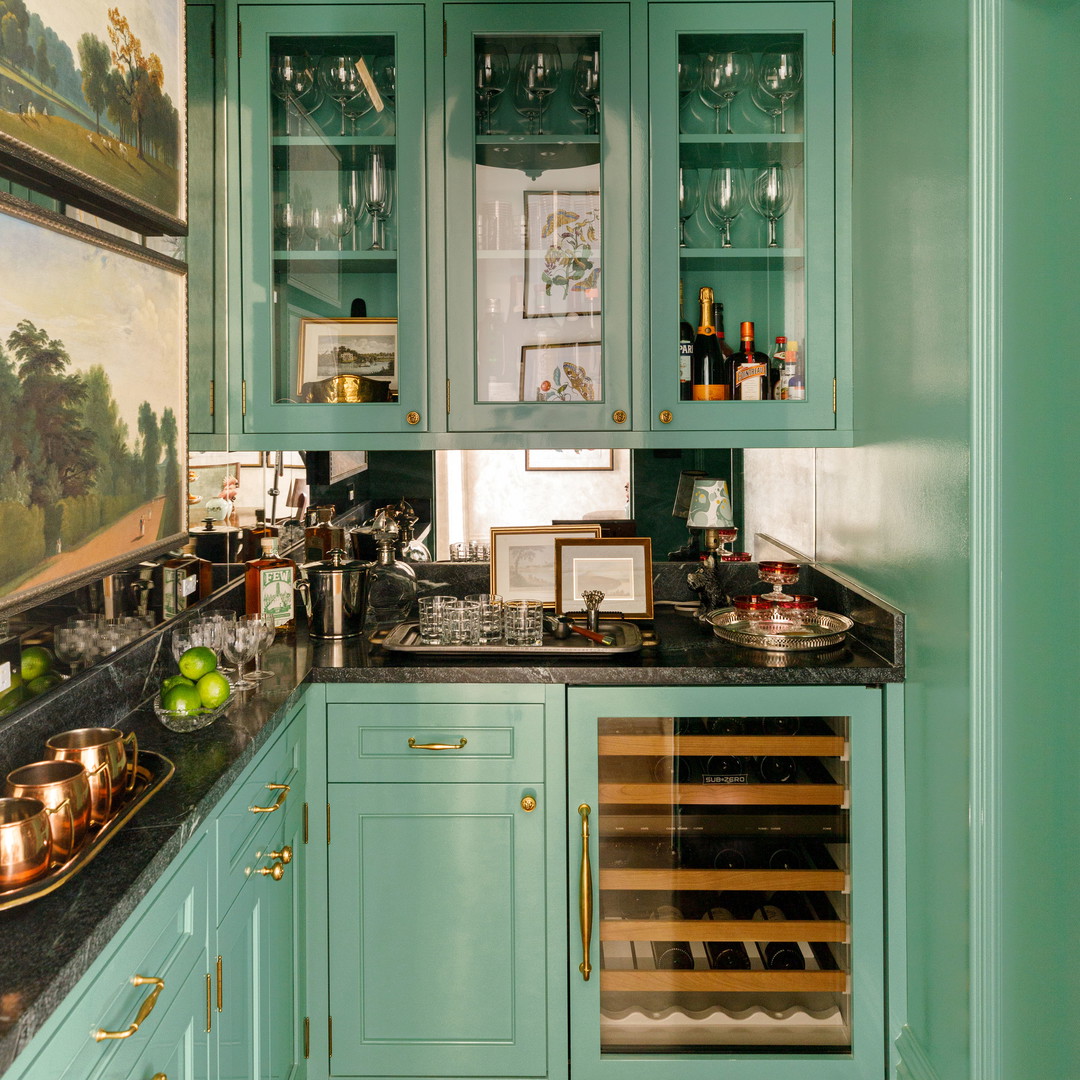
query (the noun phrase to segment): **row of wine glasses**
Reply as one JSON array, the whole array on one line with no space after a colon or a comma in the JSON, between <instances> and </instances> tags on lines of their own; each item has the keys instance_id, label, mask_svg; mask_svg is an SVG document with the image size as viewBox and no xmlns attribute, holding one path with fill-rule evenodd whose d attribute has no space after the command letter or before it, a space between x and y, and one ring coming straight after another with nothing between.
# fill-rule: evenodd
<instances>
[{"instance_id":1,"label":"row of wine glasses","mask_svg":"<svg viewBox=\"0 0 1080 1080\"><path fill-rule=\"evenodd\" d=\"M791 175L779 164L771 164L753 173L749 183L743 169L736 166L722 165L709 171L679 168L679 198L680 246L686 246L685 223L700 206L710 224L719 231L720 247L731 248L730 226L749 202L753 210L768 221L768 247L777 247L776 224L789 207L794 190Z\"/></svg>"},{"instance_id":2,"label":"row of wine glasses","mask_svg":"<svg viewBox=\"0 0 1080 1080\"><path fill-rule=\"evenodd\" d=\"M523 48L519 58L512 94L515 110L529 121L531 134L544 134L544 109L549 98L559 87L563 69L563 60L557 43L550 39L535 39ZM492 117L502 94L510 88L511 64L505 47L497 42L480 47L475 58L475 85L481 134L492 135ZM578 51L573 67L570 89L570 106L585 117L589 134L598 132L600 103L600 56L598 48L585 47Z\"/></svg>"},{"instance_id":3,"label":"row of wine glasses","mask_svg":"<svg viewBox=\"0 0 1080 1080\"><path fill-rule=\"evenodd\" d=\"M352 133L356 134L356 122L375 107L377 98L381 110L392 110L396 99L396 62L392 54L368 58L360 54L327 55L315 60L306 54L296 55L283 54L273 57L270 67L270 89L283 102L286 112L286 135L300 134L301 116L312 114L322 103L324 95L336 102L340 111L340 136L346 136L346 119L352 123Z\"/></svg>"},{"instance_id":4,"label":"row of wine glasses","mask_svg":"<svg viewBox=\"0 0 1080 1080\"><path fill-rule=\"evenodd\" d=\"M386 221L392 216L394 200L394 172L383 147L372 147L365 153L363 168L348 170L342 175L340 193L336 200L313 204L282 200L275 205L275 228L286 250L297 250L309 239L315 250L323 250L323 241L327 240L340 251L345 249L345 240L351 236L350 249L357 250L361 247L353 235L365 212L368 216L371 227L370 250L386 250Z\"/></svg>"},{"instance_id":5,"label":"row of wine glasses","mask_svg":"<svg viewBox=\"0 0 1080 1080\"><path fill-rule=\"evenodd\" d=\"M87 666L136 640L153 627L155 621L153 615L128 615L115 618L107 618L101 615L78 615L53 628L53 650L58 658L68 665L73 675L83 665Z\"/></svg>"},{"instance_id":6,"label":"row of wine glasses","mask_svg":"<svg viewBox=\"0 0 1080 1080\"><path fill-rule=\"evenodd\" d=\"M679 56L678 80L680 94L687 95L697 92L702 101L715 112L715 132L721 133L721 111L724 115L727 134L732 134L731 119L731 105L740 92L750 88L752 100L759 109L779 119L779 133L786 133L785 111L788 102L799 92L803 77L802 54L795 46L783 45L764 51L756 64L752 54L745 50L716 51L705 54L685 53Z\"/></svg>"}]
</instances>

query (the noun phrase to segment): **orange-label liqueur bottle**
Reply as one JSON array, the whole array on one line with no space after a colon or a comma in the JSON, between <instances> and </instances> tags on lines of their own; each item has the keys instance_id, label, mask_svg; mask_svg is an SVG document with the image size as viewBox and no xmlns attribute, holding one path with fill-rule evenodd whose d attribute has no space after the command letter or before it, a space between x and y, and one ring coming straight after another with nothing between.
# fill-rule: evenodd
<instances>
[{"instance_id":1,"label":"orange-label liqueur bottle","mask_svg":"<svg viewBox=\"0 0 1080 1080\"><path fill-rule=\"evenodd\" d=\"M742 322L740 333L742 345L741 351L731 356L732 372L732 397L736 400L769 400L769 385L768 378L770 361L767 354L754 350L754 322Z\"/></svg>"},{"instance_id":2,"label":"orange-label liqueur bottle","mask_svg":"<svg viewBox=\"0 0 1080 1080\"><path fill-rule=\"evenodd\" d=\"M246 611L250 614L261 613L273 617L277 631L293 629L295 623L294 592L295 563L290 559L279 556L276 552L277 537L263 537L261 557L246 562L245 587Z\"/></svg>"}]
</instances>

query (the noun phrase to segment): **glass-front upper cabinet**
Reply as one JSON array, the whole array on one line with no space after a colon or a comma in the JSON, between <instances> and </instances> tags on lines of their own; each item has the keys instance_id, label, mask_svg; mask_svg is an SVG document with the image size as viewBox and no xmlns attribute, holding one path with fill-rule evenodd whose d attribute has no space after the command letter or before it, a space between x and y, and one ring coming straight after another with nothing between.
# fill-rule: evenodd
<instances>
[{"instance_id":1,"label":"glass-front upper cabinet","mask_svg":"<svg viewBox=\"0 0 1080 1080\"><path fill-rule=\"evenodd\" d=\"M832 3L652 4L650 9L652 427L672 430L820 429L836 427L834 395L838 333L835 186L836 158ZM725 340L691 347L688 341L703 323L703 314ZM747 332L754 336L750 351L745 349Z\"/></svg>"},{"instance_id":2,"label":"glass-front upper cabinet","mask_svg":"<svg viewBox=\"0 0 1080 1080\"><path fill-rule=\"evenodd\" d=\"M446 75L447 187L448 410L450 431L616 431L629 426L630 152L628 14L624 5L549 3L448 6Z\"/></svg>"},{"instance_id":3,"label":"glass-front upper cabinet","mask_svg":"<svg viewBox=\"0 0 1080 1080\"><path fill-rule=\"evenodd\" d=\"M571 919L570 977L575 1075L595 1080L607 1075L625 1080L785 1080L819 1075L852 1080L880 1076L885 1033L881 1017L882 973L880 718L864 689L847 687L807 693L804 689L757 690L571 691L570 830L571 893L582 910Z\"/></svg>"},{"instance_id":4,"label":"glass-front upper cabinet","mask_svg":"<svg viewBox=\"0 0 1080 1080\"><path fill-rule=\"evenodd\" d=\"M422 5L240 6L239 131L241 171L241 334L243 343L242 430L244 434L426 431L428 427L426 349L424 178L424 22Z\"/></svg>"}]
</instances>

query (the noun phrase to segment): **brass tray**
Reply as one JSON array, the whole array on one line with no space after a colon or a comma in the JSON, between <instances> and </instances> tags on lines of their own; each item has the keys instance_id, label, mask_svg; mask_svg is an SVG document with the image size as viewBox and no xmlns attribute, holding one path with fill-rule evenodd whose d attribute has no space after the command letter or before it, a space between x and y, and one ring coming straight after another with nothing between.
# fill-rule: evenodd
<instances>
[{"instance_id":1,"label":"brass tray","mask_svg":"<svg viewBox=\"0 0 1080 1080\"><path fill-rule=\"evenodd\" d=\"M819 611L797 628L790 620L778 618L754 628L731 607L708 612L704 620L712 625L715 636L735 644L749 648L774 651L802 651L822 648L840 643L853 624L852 620L842 615Z\"/></svg>"},{"instance_id":2,"label":"brass tray","mask_svg":"<svg viewBox=\"0 0 1080 1080\"><path fill-rule=\"evenodd\" d=\"M174 764L162 755L140 748L135 776L135 785L109 819L99 826L92 826L84 843L77 853L64 863L55 865L42 877L25 885L0 891L0 910L16 907L52 892L72 878L91 862L100 851L116 834L164 785L172 776L175 770Z\"/></svg>"},{"instance_id":3,"label":"brass tray","mask_svg":"<svg viewBox=\"0 0 1080 1080\"><path fill-rule=\"evenodd\" d=\"M489 644L451 646L423 644L420 639L418 622L399 623L378 643L386 650L437 656L542 656L599 658L638 651L642 648L642 635L636 623L616 620L599 624L601 631L615 637L614 644L607 646L589 640L575 633L566 639L557 639L545 632L540 646L518 646L497 642Z\"/></svg>"}]
</instances>

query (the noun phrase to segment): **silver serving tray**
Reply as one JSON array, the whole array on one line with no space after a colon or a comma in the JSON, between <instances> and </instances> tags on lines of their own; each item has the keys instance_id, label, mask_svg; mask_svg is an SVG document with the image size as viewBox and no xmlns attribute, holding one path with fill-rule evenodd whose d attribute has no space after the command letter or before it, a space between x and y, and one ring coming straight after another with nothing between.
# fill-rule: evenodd
<instances>
[{"instance_id":1,"label":"silver serving tray","mask_svg":"<svg viewBox=\"0 0 1080 1080\"><path fill-rule=\"evenodd\" d=\"M852 620L844 616L819 610L813 618L805 620L802 626L797 627L789 620L778 618L754 628L731 607L708 612L704 620L712 625L714 634L724 640L749 648L774 651L802 651L822 648L840 643L853 624Z\"/></svg>"},{"instance_id":2,"label":"silver serving tray","mask_svg":"<svg viewBox=\"0 0 1080 1080\"><path fill-rule=\"evenodd\" d=\"M544 656L601 658L638 651L642 646L642 636L639 627L634 622L614 621L600 623L600 630L614 637L614 644L606 646L589 640L575 633L566 639L557 639L545 632L541 646L514 646L499 642L489 644L452 646L422 644L420 639L418 623L413 622L397 624L379 644L387 650L414 654L456 656L520 656L533 657Z\"/></svg>"}]
</instances>

